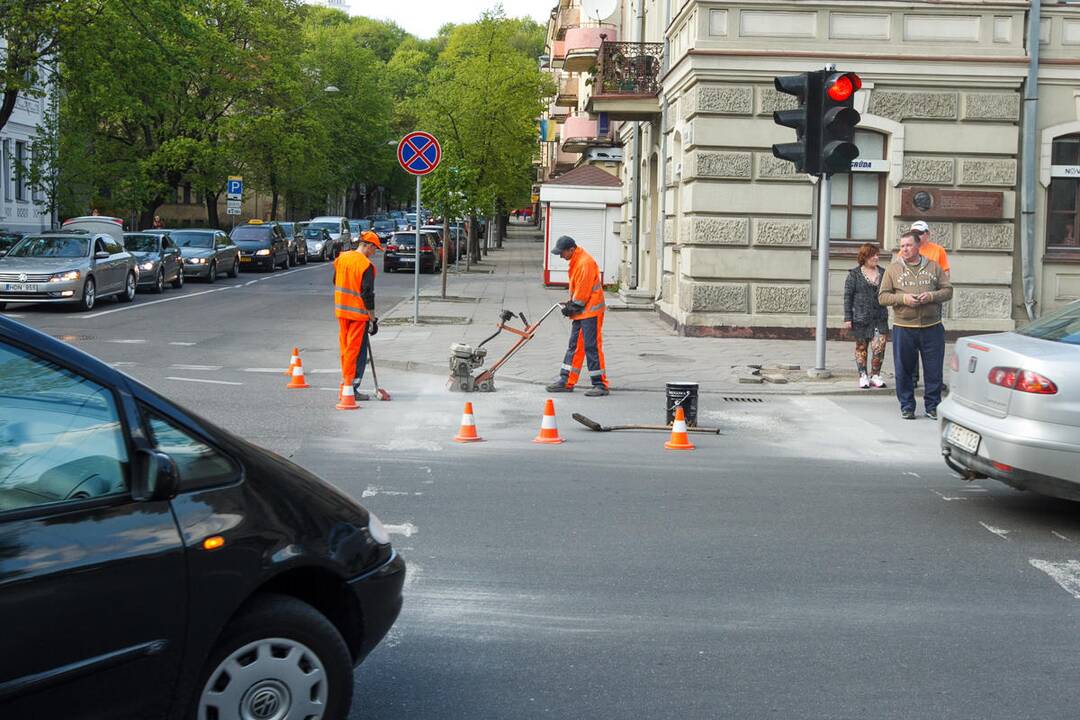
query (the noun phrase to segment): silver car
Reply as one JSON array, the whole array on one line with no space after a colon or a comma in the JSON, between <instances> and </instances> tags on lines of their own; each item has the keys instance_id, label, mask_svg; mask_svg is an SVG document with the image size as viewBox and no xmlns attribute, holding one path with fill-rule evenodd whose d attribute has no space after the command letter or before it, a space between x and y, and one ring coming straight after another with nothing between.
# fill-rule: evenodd
<instances>
[{"instance_id":1,"label":"silver car","mask_svg":"<svg viewBox=\"0 0 1080 720\"><path fill-rule=\"evenodd\" d=\"M949 396L938 408L941 419L941 445L946 464L967 479L989 477L1019 489L1072 500L1080 500L1080 300L1013 332L962 338L957 341L951 363L952 377Z\"/></svg>"},{"instance_id":2,"label":"silver car","mask_svg":"<svg viewBox=\"0 0 1080 720\"><path fill-rule=\"evenodd\" d=\"M341 216L320 216L310 220L308 228L314 228L319 229L324 228L328 230L334 242L338 244L341 252L351 249L353 246L353 240L348 219Z\"/></svg>"},{"instance_id":3,"label":"silver car","mask_svg":"<svg viewBox=\"0 0 1080 720\"><path fill-rule=\"evenodd\" d=\"M169 237L169 233L153 230L128 233L123 234L125 248L136 258L139 270L139 287L146 287L159 294L163 292L166 284L170 282L175 289L183 288L184 281L183 265L179 250Z\"/></svg>"},{"instance_id":4,"label":"silver car","mask_svg":"<svg viewBox=\"0 0 1080 720\"><path fill-rule=\"evenodd\" d=\"M232 242L227 234L221 230L203 229L173 229L168 231L170 240L180 249L183 261L184 275L186 279L198 278L212 284L223 272L234 278L238 276L240 271L240 248Z\"/></svg>"},{"instance_id":5,"label":"silver car","mask_svg":"<svg viewBox=\"0 0 1080 720\"><path fill-rule=\"evenodd\" d=\"M77 303L82 310L91 310L99 298L115 294L121 303L134 300L138 277L135 258L109 234L94 234L84 230L65 230L26 236L0 259L0 310L11 302L52 303Z\"/></svg>"}]
</instances>

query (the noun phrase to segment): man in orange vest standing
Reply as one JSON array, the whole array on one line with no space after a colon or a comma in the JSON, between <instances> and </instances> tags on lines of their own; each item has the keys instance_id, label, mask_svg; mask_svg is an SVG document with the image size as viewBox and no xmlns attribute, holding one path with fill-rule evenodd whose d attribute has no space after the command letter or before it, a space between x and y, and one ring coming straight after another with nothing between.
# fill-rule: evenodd
<instances>
[{"instance_id":1,"label":"man in orange vest standing","mask_svg":"<svg viewBox=\"0 0 1080 720\"><path fill-rule=\"evenodd\" d=\"M569 346L564 358L559 380L545 388L550 392L571 392L577 382L581 372L583 360L586 360L592 387L584 394L590 397L605 396L609 394L602 343L602 329L605 307L604 294L600 272L595 260L569 236L562 236L557 241L553 252L569 262L569 301L563 305L562 314L572 320Z\"/></svg>"},{"instance_id":2,"label":"man in orange vest standing","mask_svg":"<svg viewBox=\"0 0 1080 720\"><path fill-rule=\"evenodd\" d=\"M342 383L352 386L356 400L366 400L370 397L357 392L367 362L368 346L367 336L378 334L378 321L374 314L375 267L369 259L378 251L383 250L378 236L374 232L366 231L361 234L359 248L340 253L335 260L333 278L335 315L339 323L339 342Z\"/></svg>"}]
</instances>

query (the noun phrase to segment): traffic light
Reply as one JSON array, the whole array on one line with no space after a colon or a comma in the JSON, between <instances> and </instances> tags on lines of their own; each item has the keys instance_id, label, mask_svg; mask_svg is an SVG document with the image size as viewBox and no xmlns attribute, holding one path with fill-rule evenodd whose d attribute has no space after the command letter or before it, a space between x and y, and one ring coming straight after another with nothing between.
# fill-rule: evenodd
<instances>
[{"instance_id":1,"label":"traffic light","mask_svg":"<svg viewBox=\"0 0 1080 720\"><path fill-rule=\"evenodd\" d=\"M774 122L779 125L796 129L796 142L776 144L772 146L773 155L777 158L793 162L797 171L818 175L821 152L822 82L824 73L820 70L795 75L774 77L774 86L778 92L798 97L799 108L773 112Z\"/></svg>"},{"instance_id":2,"label":"traffic light","mask_svg":"<svg viewBox=\"0 0 1080 720\"><path fill-rule=\"evenodd\" d=\"M827 174L850 171L850 164L859 154L858 148L853 141L855 129L861 118L860 114L854 108L854 95L863 85L857 73L827 72L823 74L821 120L820 124L821 136L819 172Z\"/></svg>"}]
</instances>

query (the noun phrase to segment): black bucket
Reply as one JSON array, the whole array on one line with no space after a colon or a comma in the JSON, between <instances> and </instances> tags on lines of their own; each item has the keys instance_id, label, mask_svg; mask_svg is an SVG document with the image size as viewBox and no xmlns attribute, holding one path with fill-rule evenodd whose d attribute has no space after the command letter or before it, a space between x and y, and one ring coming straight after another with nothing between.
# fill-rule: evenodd
<instances>
[{"instance_id":1,"label":"black bucket","mask_svg":"<svg viewBox=\"0 0 1080 720\"><path fill-rule=\"evenodd\" d=\"M681 382L668 382L666 386L666 423L670 426L673 422L676 408L681 405L684 410L687 426L692 427L697 426L699 383Z\"/></svg>"}]
</instances>

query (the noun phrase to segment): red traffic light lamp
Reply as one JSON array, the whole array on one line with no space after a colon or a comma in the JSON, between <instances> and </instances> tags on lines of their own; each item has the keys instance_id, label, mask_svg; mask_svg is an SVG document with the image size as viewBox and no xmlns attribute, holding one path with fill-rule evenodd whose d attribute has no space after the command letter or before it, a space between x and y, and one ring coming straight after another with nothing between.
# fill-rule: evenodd
<instances>
[{"instance_id":1,"label":"red traffic light lamp","mask_svg":"<svg viewBox=\"0 0 1080 720\"><path fill-rule=\"evenodd\" d=\"M826 78L826 94L831 100L841 103L848 101L862 86L861 78L855 73L850 72L831 75Z\"/></svg>"}]
</instances>

